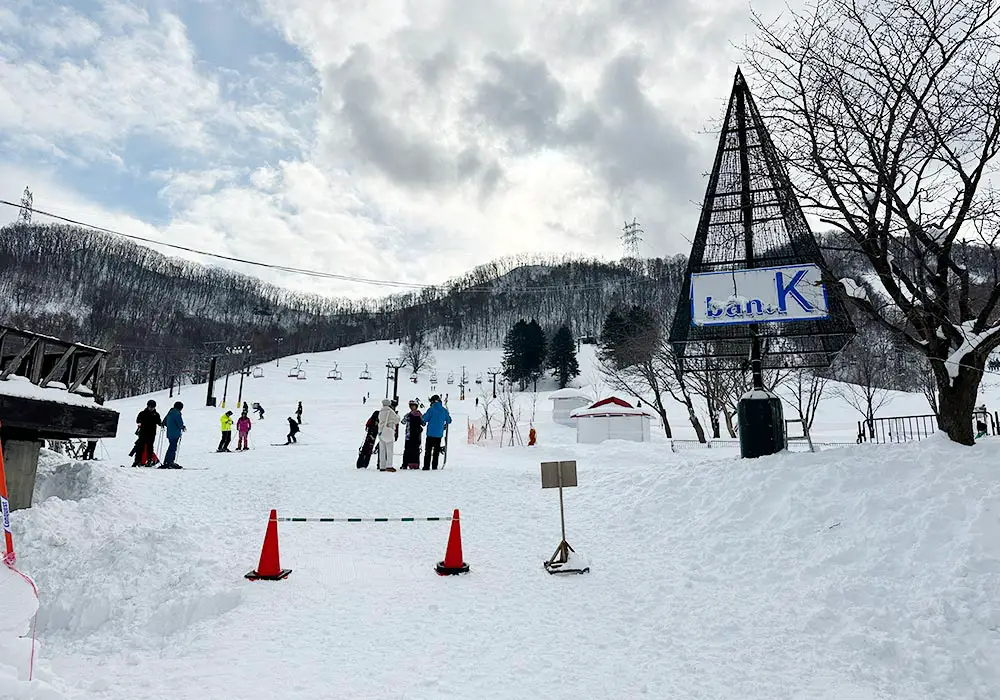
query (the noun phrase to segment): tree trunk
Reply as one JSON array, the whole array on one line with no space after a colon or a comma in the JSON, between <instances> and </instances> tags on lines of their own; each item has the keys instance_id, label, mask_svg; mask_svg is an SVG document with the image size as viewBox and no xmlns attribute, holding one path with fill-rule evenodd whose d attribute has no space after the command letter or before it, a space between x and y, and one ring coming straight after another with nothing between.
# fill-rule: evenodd
<instances>
[{"instance_id":1,"label":"tree trunk","mask_svg":"<svg viewBox=\"0 0 1000 700\"><path fill-rule=\"evenodd\" d=\"M978 358L974 359L971 353L966 357L956 379L952 380L942 362L932 359L938 390L938 419L939 429L947 433L952 441L966 445L975 445L972 417L982 376L982 361Z\"/></svg>"},{"instance_id":2,"label":"tree trunk","mask_svg":"<svg viewBox=\"0 0 1000 700\"><path fill-rule=\"evenodd\" d=\"M727 409L724 409L724 416L727 430L731 438L736 439L738 435L733 419L735 414L731 414L727 407Z\"/></svg>"}]
</instances>

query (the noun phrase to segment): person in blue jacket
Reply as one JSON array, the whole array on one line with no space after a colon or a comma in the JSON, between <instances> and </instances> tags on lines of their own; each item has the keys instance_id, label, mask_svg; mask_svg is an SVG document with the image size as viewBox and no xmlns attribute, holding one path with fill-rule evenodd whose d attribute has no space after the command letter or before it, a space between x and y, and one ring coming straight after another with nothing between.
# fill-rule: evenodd
<instances>
[{"instance_id":1,"label":"person in blue jacket","mask_svg":"<svg viewBox=\"0 0 1000 700\"><path fill-rule=\"evenodd\" d=\"M166 431L166 436L168 440L168 448L161 468L180 468L175 462L178 444L183 432L186 430L181 413L184 404L178 400L166 415L163 421Z\"/></svg>"},{"instance_id":2,"label":"person in blue jacket","mask_svg":"<svg viewBox=\"0 0 1000 700\"><path fill-rule=\"evenodd\" d=\"M423 424L427 426L423 470L438 469L438 463L441 450L441 444L446 426L451 423L452 419L447 409L441 402L440 396L435 394L430 399L430 405L423 415Z\"/></svg>"}]
</instances>

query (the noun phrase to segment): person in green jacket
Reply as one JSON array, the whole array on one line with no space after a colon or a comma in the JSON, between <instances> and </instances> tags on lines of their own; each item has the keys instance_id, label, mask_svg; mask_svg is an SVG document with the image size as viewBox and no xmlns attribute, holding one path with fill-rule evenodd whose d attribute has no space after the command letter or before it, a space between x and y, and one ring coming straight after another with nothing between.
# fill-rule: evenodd
<instances>
[{"instance_id":1,"label":"person in green jacket","mask_svg":"<svg viewBox=\"0 0 1000 700\"><path fill-rule=\"evenodd\" d=\"M231 442L233 423L232 417L233 413L232 411L227 411L220 419L222 435L217 452L231 452L229 445Z\"/></svg>"}]
</instances>

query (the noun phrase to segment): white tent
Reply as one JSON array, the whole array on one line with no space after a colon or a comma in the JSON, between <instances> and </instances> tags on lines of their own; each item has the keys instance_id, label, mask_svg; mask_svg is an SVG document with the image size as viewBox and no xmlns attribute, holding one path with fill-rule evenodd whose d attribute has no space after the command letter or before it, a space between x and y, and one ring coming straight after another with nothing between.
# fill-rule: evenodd
<instances>
[{"instance_id":1,"label":"white tent","mask_svg":"<svg viewBox=\"0 0 1000 700\"><path fill-rule=\"evenodd\" d=\"M571 416L576 422L578 443L594 444L613 439L646 442L650 441L650 429L652 413L643 408L637 408L617 397L609 397L584 408L579 408L571 412Z\"/></svg>"},{"instance_id":2,"label":"white tent","mask_svg":"<svg viewBox=\"0 0 1000 700\"><path fill-rule=\"evenodd\" d=\"M560 424L571 426L575 425L575 420L570 417L573 410L589 405L594 400L585 393L577 389L569 388L565 388L554 392L548 397L553 403L553 421Z\"/></svg>"}]
</instances>

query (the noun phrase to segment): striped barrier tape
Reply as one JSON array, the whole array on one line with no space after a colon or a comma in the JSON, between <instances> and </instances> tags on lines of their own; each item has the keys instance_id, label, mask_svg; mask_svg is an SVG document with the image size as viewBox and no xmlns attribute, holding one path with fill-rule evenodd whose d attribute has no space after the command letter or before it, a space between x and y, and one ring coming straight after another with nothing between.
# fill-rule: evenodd
<instances>
[{"instance_id":1,"label":"striped barrier tape","mask_svg":"<svg viewBox=\"0 0 1000 700\"><path fill-rule=\"evenodd\" d=\"M325 523L338 522L356 523L361 522L407 522L440 521L451 521L453 516L444 516L442 517L413 517L391 518L328 518L324 517L314 518L288 517L279 517L274 520L277 522L321 522Z\"/></svg>"}]
</instances>

